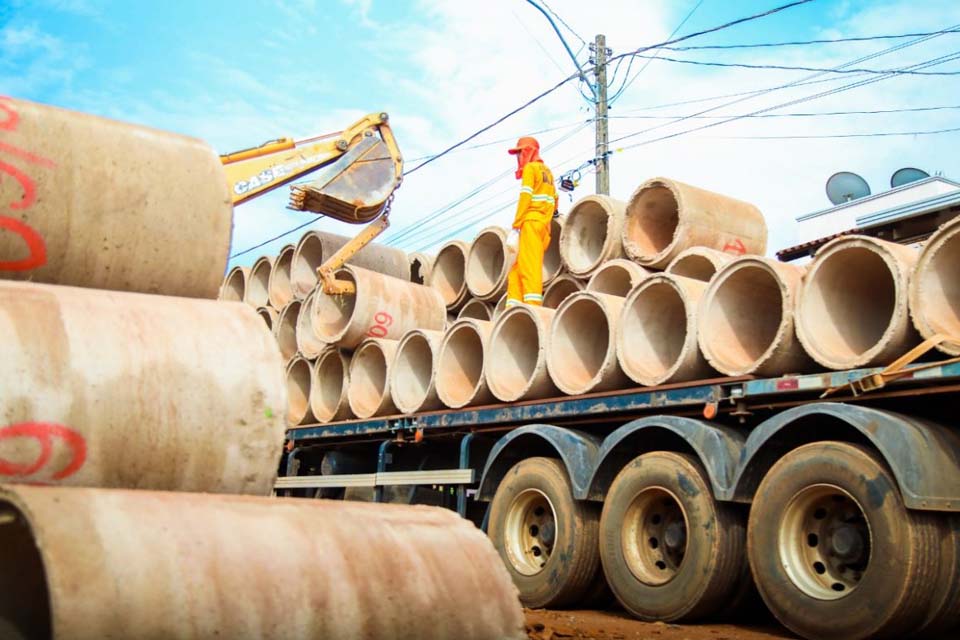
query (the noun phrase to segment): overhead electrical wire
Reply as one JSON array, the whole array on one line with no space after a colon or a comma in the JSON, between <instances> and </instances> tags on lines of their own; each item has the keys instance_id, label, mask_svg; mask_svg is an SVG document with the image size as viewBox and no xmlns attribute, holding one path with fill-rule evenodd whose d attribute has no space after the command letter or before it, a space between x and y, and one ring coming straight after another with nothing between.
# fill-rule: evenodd
<instances>
[{"instance_id":1,"label":"overhead electrical wire","mask_svg":"<svg viewBox=\"0 0 960 640\"><path fill-rule=\"evenodd\" d=\"M941 106L901 108L864 110L829 111L819 112L796 112L760 114L754 115L742 113L741 118L773 118L796 117L824 117L831 116L864 115L925 112L947 110L960 109L960 105L945 105ZM608 116L608 119L673 119L686 117L675 115L627 115L623 116ZM729 115L704 115L700 116L690 116L686 119L721 119L733 117Z\"/></svg>"},{"instance_id":2,"label":"overhead electrical wire","mask_svg":"<svg viewBox=\"0 0 960 640\"><path fill-rule=\"evenodd\" d=\"M777 135L720 136L709 136L712 138L725 139L781 140L796 139L829 139L852 138L860 138L904 136L933 135L947 133L960 132L960 127L933 130L886 132L851 133L843 134L817 134Z\"/></svg>"},{"instance_id":3,"label":"overhead electrical wire","mask_svg":"<svg viewBox=\"0 0 960 640\"><path fill-rule=\"evenodd\" d=\"M575 37L580 41L583 46L587 46L587 43L568 23L549 6L545 0L540 0L540 4L570 32Z\"/></svg>"},{"instance_id":4,"label":"overhead electrical wire","mask_svg":"<svg viewBox=\"0 0 960 640\"><path fill-rule=\"evenodd\" d=\"M772 70L803 71L840 74L890 74L936 76L951 76L960 75L960 71L925 72L919 71L904 71L893 69L875 69L857 68L845 69L799 66L767 64L730 63L711 61L680 59L663 56L649 56L640 55L636 57L647 58L650 63L654 60L691 65L730 68L739 68L759 70Z\"/></svg>"},{"instance_id":5,"label":"overhead electrical wire","mask_svg":"<svg viewBox=\"0 0 960 640\"><path fill-rule=\"evenodd\" d=\"M943 33L960 33L960 29L951 29L946 31L925 32L884 35L822 39L768 43L747 43L724 45L696 45L680 47L665 46L660 48L665 50L676 51L721 50L732 50L741 49L815 45L822 44L831 44L855 42L863 42L890 39L895 39L926 36Z\"/></svg>"}]
</instances>

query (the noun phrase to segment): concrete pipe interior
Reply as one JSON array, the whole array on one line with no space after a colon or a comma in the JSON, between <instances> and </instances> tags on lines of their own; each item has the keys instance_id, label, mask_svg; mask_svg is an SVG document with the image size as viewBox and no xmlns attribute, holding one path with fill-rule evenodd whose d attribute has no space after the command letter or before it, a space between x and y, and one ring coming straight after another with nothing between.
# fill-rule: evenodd
<instances>
[{"instance_id":1,"label":"concrete pipe interior","mask_svg":"<svg viewBox=\"0 0 960 640\"><path fill-rule=\"evenodd\" d=\"M246 279L243 272L240 268L233 268L228 274L221 291L221 299L225 301L243 301L246 287Z\"/></svg>"},{"instance_id":2,"label":"concrete pipe interior","mask_svg":"<svg viewBox=\"0 0 960 640\"><path fill-rule=\"evenodd\" d=\"M540 337L535 319L527 311L511 311L510 315L497 324L491 337L488 350L490 359L486 366L490 368L489 380L496 388L500 395L513 395L518 398L526 389L537 371L538 359L540 351ZM502 393L507 390L516 390L514 394Z\"/></svg>"},{"instance_id":3,"label":"concrete pipe interior","mask_svg":"<svg viewBox=\"0 0 960 640\"><path fill-rule=\"evenodd\" d=\"M269 284L270 300L273 305L278 308L286 304L292 297L291 278L292 264L295 248L288 246L281 251L281 252L275 261L271 272Z\"/></svg>"},{"instance_id":4,"label":"concrete pipe interior","mask_svg":"<svg viewBox=\"0 0 960 640\"><path fill-rule=\"evenodd\" d=\"M328 342L333 342L335 337L340 336L347 328L350 323L354 313L357 295L330 295L321 292L314 300L312 309L313 317L313 328L316 335ZM346 270L339 270L334 277L338 280L356 284L354 277ZM305 312L312 312L308 308Z\"/></svg>"},{"instance_id":5,"label":"concrete pipe interior","mask_svg":"<svg viewBox=\"0 0 960 640\"><path fill-rule=\"evenodd\" d=\"M573 213L567 218L563 232L565 254L569 268L576 273L586 273L597 267L605 256L605 249L610 241L619 241L619 238L610 238L608 233L609 213L599 201L585 200L578 203Z\"/></svg>"},{"instance_id":6,"label":"concrete pipe interior","mask_svg":"<svg viewBox=\"0 0 960 640\"><path fill-rule=\"evenodd\" d=\"M442 249L436 258L431 273L431 286L438 290L448 306L454 303L462 293L465 285L465 256L462 250L455 245L448 245Z\"/></svg>"},{"instance_id":7,"label":"concrete pipe interior","mask_svg":"<svg viewBox=\"0 0 960 640\"><path fill-rule=\"evenodd\" d=\"M630 204L625 224L625 235L643 256L654 256L665 250L673 241L679 222L678 204L671 189L663 186L651 186L638 194Z\"/></svg>"},{"instance_id":8,"label":"concrete pipe interior","mask_svg":"<svg viewBox=\"0 0 960 640\"><path fill-rule=\"evenodd\" d=\"M34 534L23 513L8 501L0 501L0 566L4 567L0 575L0 638L15 640L45 640L52 637L52 623L46 573L42 557L34 539Z\"/></svg>"},{"instance_id":9,"label":"concrete pipe interior","mask_svg":"<svg viewBox=\"0 0 960 640\"><path fill-rule=\"evenodd\" d=\"M310 288L317 282L317 270L324 262L323 242L319 236L312 234L308 234L303 237L294 257L291 271L293 280L301 285L302 290Z\"/></svg>"},{"instance_id":10,"label":"concrete pipe interior","mask_svg":"<svg viewBox=\"0 0 960 640\"><path fill-rule=\"evenodd\" d=\"M919 289L922 293L921 308L913 313L923 316L934 333L942 333L953 337L952 342L959 342L956 338L960 337L960 280L957 276L960 272L960 232L945 240L935 253L933 253L924 268L917 272Z\"/></svg>"},{"instance_id":11,"label":"concrete pipe interior","mask_svg":"<svg viewBox=\"0 0 960 640\"><path fill-rule=\"evenodd\" d=\"M481 232L474 241L467 258L466 275L470 288L475 294L485 296L495 289L505 276L505 261L504 246L501 239L494 231Z\"/></svg>"},{"instance_id":12,"label":"concrete pipe interior","mask_svg":"<svg viewBox=\"0 0 960 640\"><path fill-rule=\"evenodd\" d=\"M568 278L558 278L545 290L542 306L546 308L557 309L566 298L582 290L582 286L575 280Z\"/></svg>"},{"instance_id":13,"label":"concrete pipe interior","mask_svg":"<svg viewBox=\"0 0 960 640\"><path fill-rule=\"evenodd\" d=\"M687 337L687 315L685 303L677 289L671 283L660 281L644 287L630 300L621 320L620 332L626 342L622 343L621 354L623 358L622 367L631 376L651 379L666 376L677 363L682 353Z\"/></svg>"},{"instance_id":14,"label":"concrete pipe interior","mask_svg":"<svg viewBox=\"0 0 960 640\"><path fill-rule=\"evenodd\" d=\"M384 353L376 343L368 343L363 345L354 353L350 373L349 402L353 411L361 418L373 416L379 409L387 392L388 375L388 365Z\"/></svg>"},{"instance_id":15,"label":"concrete pipe interior","mask_svg":"<svg viewBox=\"0 0 960 640\"><path fill-rule=\"evenodd\" d=\"M588 389L595 377L599 374L610 351L610 326L606 315L600 303L593 299L584 297L574 301L561 309L554 318L551 342L551 373L559 386L574 389Z\"/></svg>"},{"instance_id":16,"label":"concrete pipe interior","mask_svg":"<svg viewBox=\"0 0 960 640\"><path fill-rule=\"evenodd\" d=\"M711 357L732 370L749 370L764 356L774 343L783 320L783 300L781 290L775 276L763 267L747 266L726 272L701 309L704 316L700 326L704 328L704 341L708 344Z\"/></svg>"},{"instance_id":17,"label":"concrete pipe interior","mask_svg":"<svg viewBox=\"0 0 960 640\"><path fill-rule=\"evenodd\" d=\"M611 263L601 268L590 281L588 288L590 291L623 297L626 297L633 287L632 275L628 268L614 263Z\"/></svg>"},{"instance_id":18,"label":"concrete pipe interior","mask_svg":"<svg viewBox=\"0 0 960 640\"><path fill-rule=\"evenodd\" d=\"M850 359L862 355L880 342L892 322L896 304L897 289L893 274L881 255L862 246L838 250L827 257L817 266L805 287L804 302L799 309L799 314L814 349L833 359Z\"/></svg>"},{"instance_id":19,"label":"concrete pipe interior","mask_svg":"<svg viewBox=\"0 0 960 640\"><path fill-rule=\"evenodd\" d=\"M446 339L440 355L437 384L442 387L444 401L454 406L463 406L472 400L483 377L483 345L481 337L472 326L466 324L451 329Z\"/></svg>"},{"instance_id":20,"label":"concrete pipe interior","mask_svg":"<svg viewBox=\"0 0 960 640\"><path fill-rule=\"evenodd\" d=\"M473 299L467 302L458 314L458 318L467 318L487 321L491 320L493 314L489 305L482 301Z\"/></svg>"},{"instance_id":21,"label":"concrete pipe interior","mask_svg":"<svg viewBox=\"0 0 960 640\"><path fill-rule=\"evenodd\" d=\"M689 278L705 282L709 282L716 272L716 267L709 259L703 256L694 254L690 254L682 257L676 261L670 266L669 271L672 274Z\"/></svg>"},{"instance_id":22,"label":"concrete pipe interior","mask_svg":"<svg viewBox=\"0 0 960 640\"><path fill-rule=\"evenodd\" d=\"M551 280L558 275L562 267L562 261L559 247L562 228L559 222L555 218L551 222L551 237L550 242L544 255L542 266L542 276L544 282Z\"/></svg>"},{"instance_id":23,"label":"concrete pipe interior","mask_svg":"<svg viewBox=\"0 0 960 640\"><path fill-rule=\"evenodd\" d=\"M318 421L325 422L332 420L341 408L341 404L344 399L344 385L347 372L345 372L343 358L338 351L328 351L320 356L315 364L314 381L315 387L311 389L313 394L311 406Z\"/></svg>"},{"instance_id":24,"label":"concrete pipe interior","mask_svg":"<svg viewBox=\"0 0 960 640\"><path fill-rule=\"evenodd\" d=\"M311 374L309 361L301 358L297 358L291 362L287 369L286 376L286 384L288 397L287 424L295 425L300 423L305 417L310 408Z\"/></svg>"},{"instance_id":25,"label":"concrete pipe interior","mask_svg":"<svg viewBox=\"0 0 960 640\"><path fill-rule=\"evenodd\" d=\"M262 318L268 328L272 331L273 329L273 316L270 311L270 310L265 307L261 307L257 309L258 315Z\"/></svg>"},{"instance_id":26,"label":"concrete pipe interior","mask_svg":"<svg viewBox=\"0 0 960 640\"><path fill-rule=\"evenodd\" d=\"M425 265L423 261L418 257L414 257L411 261L410 266L410 281L416 284L425 284L425 272L428 271L428 265Z\"/></svg>"},{"instance_id":27,"label":"concrete pipe interior","mask_svg":"<svg viewBox=\"0 0 960 640\"><path fill-rule=\"evenodd\" d=\"M407 336L399 346L394 364L393 381L391 388L395 405L403 411L414 411L420 408L426 398L433 380L433 372L434 356L432 347L426 337L420 334L414 333Z\"/></svg>"},{"instance_id":28,"label":"concrete pipe interior","mask_svg":"<svg viewBox=\"0 0 960 640\"><path fill-rule=\"evenodd\" d=\"M261 258L255 263L250 272L246 284L245 301L257 307L264 306L269 302L269 280L272 268L272 265L269 259Z\"/></svg>"},{"instance_id":29,"label":"concrete pipe interior","mask_svg":"<svg viewBox=\"0 0 960 640\"><path fill-rule=\"evenodd\" d=\"M282 354L285 359L288 359L297 353L296 329L298 317L302 310L302 304L298 301L289 303L280 314L276 331L276 338Z\"/></svg>"}]
</instances>

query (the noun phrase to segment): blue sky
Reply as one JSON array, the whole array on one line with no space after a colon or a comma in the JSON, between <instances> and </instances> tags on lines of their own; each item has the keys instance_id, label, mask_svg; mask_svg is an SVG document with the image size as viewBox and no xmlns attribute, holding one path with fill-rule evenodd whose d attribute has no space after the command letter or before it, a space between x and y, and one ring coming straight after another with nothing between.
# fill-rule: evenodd
<instances>
[{"instance_id":1,"label":"blue sky","mask_svg":"<svg viewBox=\"0 0 960 640\"><path fill-rule=\"evenodd\" d=\"M544 18L523 0L490 0L484 3L448 0L360 0L240 1L0 0L0 93L126 120L203 138L221 153L285 135L300 137L339 129L366 112L387 110L407 159L437 151L499 116L571 72L572 64ZM863 174L878 192L895 169L909 164L960 178L955 149L960 135L818 140L760 140L741 137L925 130L960 126L960 110L837 117L749 119L625 151L612 157L612 195L625 199L643 179L662 174L755 202L769 217L772 249L792 243L794 216L827 206L822 184L831 173L845 168ZM508 224L517 187L510 173L506 142L455 153L408 177L397 196L393 228L386 237L408 250L428 248L449 237L469 238L486 224ZM960 23L960 3L944 0L818 1L690 42L698 45L935 31ZM651 106L785 84L809 75L801 72L719 69L652 62L615 104L611 115L689 115L723 101L702 102L650 110ZM616 53L665 39L698 1L598 0L592 3L554 0L548 4L585 38L603 31ZM593 134L587 106L573 83L474 141L483 143L516 137L533 130L562 127L541 135L547 161L562 171L590 158ZM780 112L881 109L960 104L960 77L900 77L784 108ZM902 41L883 41L802 48L735 52L672 52L673 57L821 67L838 65ZM285 190L236 208L234 253L311 218L285 209ZM778 1L703 0L679 32L688 33L773 7ZM960 34L949 34L858 65L890 69L960 51ZM708 114L740 114L801 98L854 81L840 77L828 83L773 92ZM661 122L629 117L611 120L612 137L627 135ZM694 118L628 139L642 141L707 122ZM490 186L425 225L423 218L488 181ZM296 238L289 236L235 261L246 264ZM316 226L353 234L357 229L318 219ZM575 195L591 194L593 183L588 175ZM582 47L576 36L563 30L574 50ZM930 69L959 70L960 61Z\"/></svg>"}]
</instances>

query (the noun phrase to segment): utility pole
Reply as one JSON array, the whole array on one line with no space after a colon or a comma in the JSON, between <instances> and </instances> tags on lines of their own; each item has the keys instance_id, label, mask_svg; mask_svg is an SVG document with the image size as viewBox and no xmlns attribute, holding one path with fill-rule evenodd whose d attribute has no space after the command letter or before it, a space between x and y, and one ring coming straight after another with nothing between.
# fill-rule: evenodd
<instances>
[{"instance_id":1,"label":"utility pole","mask_svg":"<svg viewBox=\"0 0 960 640\"><path fill-rule=\"evenodd\" d=\"M607 76L606 69L609 52L606 46L605 34L598 34L591 48L594 54L594 70L596 82L595 104L596 156L596 193L603 195L609 195L610 191L608 145L607 92Z\"/></svg>"}]
</instances>

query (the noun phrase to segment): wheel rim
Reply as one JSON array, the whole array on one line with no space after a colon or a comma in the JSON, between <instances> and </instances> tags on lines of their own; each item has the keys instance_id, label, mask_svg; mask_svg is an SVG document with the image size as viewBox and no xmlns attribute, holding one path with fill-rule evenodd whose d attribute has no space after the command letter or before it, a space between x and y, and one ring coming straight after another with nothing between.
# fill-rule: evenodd
<instances>
[{"instance_id":1,"label":"wheel rim","mask_svg":"<svg viewBox=\"0 0 960 640\"><path fill-rule=\"evenodd\" d=\"M527 576L535 575L543 570L551 555L556 541L557 525L556 513L551 502L544 493L536 489L527 489L518 494L511 503L506 516L504 539L504 546L509 562L516 571Z\"/></svg>"},{"instance_id":2,"label":"wheel rim","mask_svg":"<svg viewBox=\"0 0 960 640\"><path fill-rule=\"evenodd\" d=\"M809 596L823 600L835 600L846 596L855 590L868 566L871 552L871 534L868 522L861 506L849 493L834 485L819 484L807 487L792 497L781 520L778 538L779 553L783 566L794 585Z\"/></svg>"},{"instance_id":3,"label":"wheel rim","mask_svg":"<svg viewBox=\"0 0 960 640\"><path fill-rule=\"evenodd\" d=\"M673 493L661 487L650 487L636 495L625 513L621 527L621 547L629 569L637 579L646 584L655 586L665 584L674 578L681 568L686 549L687 518L681 503Z\"/></svg>"}]
</instances>

